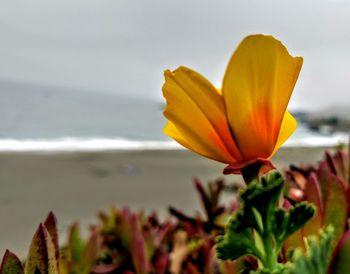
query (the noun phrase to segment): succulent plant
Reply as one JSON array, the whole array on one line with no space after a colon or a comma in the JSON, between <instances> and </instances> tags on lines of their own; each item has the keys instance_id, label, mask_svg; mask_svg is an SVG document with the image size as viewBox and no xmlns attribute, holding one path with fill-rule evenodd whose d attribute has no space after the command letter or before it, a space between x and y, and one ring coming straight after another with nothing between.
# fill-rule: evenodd
<instances>
[{"instance_id":1,"label":"succulent plant","mask_svg":"<svg viewBox=\"0 0 350 274\"><path fill-rule=\"evenodd\" d=\"M261 177L262 182L258 184L253 182L242 192L240 204L232 197L232 203L227 206L222 205L221 196L226 189L231 188L222 179L209 183L207 188L198 179L194 179L194 186L199 195L204 214L192 216L172 207L168 208L172 217L161 222L155 212L147 215L142 212L134 212L127 208L112 208L109 212L99 212L99 223L90 227L90 235L86 239L81 236L78 224L73 224L68 231L68 240L64 248L59 248L56 218L51 212L43 223L39 225L31 243L28 255L23 263L13 252L6 251L0 267L0 274L111 274L115 273L130 274L177 274L181 273L196 274L236 274L241 273L308 274L325 273L325 268L331 274L350 273L350 232L348 223L349 211L349 155L345 150L339 150L333 154L327 153L324 159L316 166L293 166L286 172L287 181L283 189L283 178L278 174ZM271 272L267 251L256 240L259 226L265 222L264 226L271 227L268 238L272 239L277 268ZM312 203L317 208L315 215L307 222L313 211L306 202ZM268 267L260 268L258 260L262 261ZM239 247L232 247L232 238ZM221 260L217 258L216 247L218 248ZM247 222L243 231L237 229ZM281 192L285 193L285 199L281 198ZM250 245L239 245L250 241ZM229 225L223 229L229 219ZM221 239L216 243L217 235Z\"/></svg>"},{"instance_id":2,"label":"succulent plant","mask_svg":"<svg viewBox=\"0 0 350 274\"><path fill-rule=\"evenodd\" d=\"M350 265L346 266L345 259L350 258L349 247L350 242L349 237L350 233L348 220L349 216L350 187L349 164L349 152L340 147L335 153L326 152L324 159L315 166L300 167L292 166L287 172L288 182L286 192L289 200L292 204L302 201L308 201L314 204L317 209L315 216L299 231L290 237L285 246L285 249L301 246L305 249L305 243L303 239L309 235L318 233L321 228L332 224L334 228L334 240L331 250L332 250L331 263L329 267L329 273L345 273L350 272Z\"/></svg>"},{"instance_id":3,"label":"succulent plant","mask_svg":"<svg viewBox=\"0 0 350 274\"><path fill-rule=\"evenodd\" d=\"M79 225L76 223L70 227L68 235L68 242L66 246L61 250L60 263L60 274L90 274L93 270L95 266L100 247L99 246L99 237L96 231L92 230L89 238L87 241L81 238L79 229Z\"/></svg>"},{"instance_id":4,"label":"succulent plant","mask_svg":"<svg viewBox=\"0 0 350 274\"><path fill-rule=\"evenodd\" d=\"M52 212L50 213L44 222L39 225L33 237L25 263L23 264L15 254L7 250L2 261L0 272L2 274L59 274L59 254L56 219Z\"/></svg>"}]
</instances>

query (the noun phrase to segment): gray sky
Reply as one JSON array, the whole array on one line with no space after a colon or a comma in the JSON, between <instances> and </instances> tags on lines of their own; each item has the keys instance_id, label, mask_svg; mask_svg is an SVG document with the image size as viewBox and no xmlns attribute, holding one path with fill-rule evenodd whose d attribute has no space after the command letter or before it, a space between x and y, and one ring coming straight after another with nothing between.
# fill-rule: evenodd
<instances>
[{"instance_id":1,"label":"gray sky","mask_svg":"<svg viewBox=\"0 0 350 274\"><path fill-rule=\"evenodd\" d=\"M114 0L98 0L22 1L13 0L2 2L0 13L0 78L58 86L69 87L103 93L112 93L157 100L161 102L162 71L167 68L173 69L180 65L188 65L204 75L216 85L220 86L226 64L233 51L241 39L248 34L257 33L272 34L286 45L292 54L304 56L304 65L290 107L317 107L331 104L344 105L350 103L350 1L342 0L273 0L241 0L214 1L210 0L179 0L175 1L159 0L150 1Z\"/></svg>"}]
</instances>

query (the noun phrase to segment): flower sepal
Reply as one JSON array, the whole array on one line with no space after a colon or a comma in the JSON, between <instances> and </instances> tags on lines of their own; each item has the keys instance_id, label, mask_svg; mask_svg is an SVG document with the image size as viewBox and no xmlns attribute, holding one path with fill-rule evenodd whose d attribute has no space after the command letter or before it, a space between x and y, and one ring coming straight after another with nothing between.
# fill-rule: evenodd
<instances>
[{"instance_id":1,"label":"flower sepal","mask_svg":"<svg viewBox=\"0 0 350 274\"><path fill-rule=\"evenodd\" d=\"M258 177L264 175L268 172L272 170L277 169L269 159L258 158L258 159L251 160L228 165L224 168L223 173L224 175L235 174L242 175L244 179L247 184L249 183Z\"/></svg>"}]
</instances>

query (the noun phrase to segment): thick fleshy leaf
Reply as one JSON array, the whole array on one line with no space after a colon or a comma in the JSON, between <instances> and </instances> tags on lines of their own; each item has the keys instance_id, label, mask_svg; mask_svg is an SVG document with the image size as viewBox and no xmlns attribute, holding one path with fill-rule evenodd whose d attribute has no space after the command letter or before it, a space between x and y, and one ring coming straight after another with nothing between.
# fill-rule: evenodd
<instances>
[{"instance_id":1,"label":"thick fleshy leaf","mask_svg":"<svg viewBox=\"0 0 350 274\"><path fill-rule=\"evenodd\" d=\"M320 184L321 195L322 199L322 203L325 204L326 194L328 185L327 180L328 180L328 176L331 172L328 165L326 161L321 161L319 164L317 171L317 177Z\"/></svg>"},{"instance_id":2,"label":"thick fleshy leaf","mask_svg":"<svg viewBox=\"0 0 350 274\"><path fill-rule=\"evenodd\" d=\"M47 230L43 224L40 224L35 234L31 243L29 252L25 266L25 274L58 274L56 255L55 247L49 234Z\"/></svg>"},{"instance_id":3,"label":"thick fleshy leaf","mask_svg":"<svg viewBox=\"0 0 350 274\"><path fill-rule=\"evenodd\" d=\"M24 274L23 266L22 265L21 261L19 260L17 256L8 250L6 250L5 254L2 261L0 270L0 274Z\"/></svg>"},{"instance_id":4,"label":"thick fleshy leaf","mask_svg":"<svg viewBox=\"0 0 350 274\"><path fill-rule=\"evenodd\" d=\"M349 184L349 156L344 153L343 151L339 150L333 155L332 155L328 152L326 152L326 160L329 166L330 170L342 180L347 187Z\"/></svg>"},{"instance_id":5,"label":"thick fleshy leaf","mask_svg":"<svg viewBox=\"0 0 350 274\"><path fill-rule=\"evenodd\" d=\"M130 220L131 235L132 239L131 242L132 260L137 273L140 274L145 274L149 273L149 263L148 256L144 239L139 226L138 218L136 214L131 214L130 217L129 222Z\"/></svg>"},{"instance_id":6,"label":"thick fleshy leaf","mask_svg":"<svg viewBox=\"0 0 350 274\"><path fill-rule=\"evenodd\" d=\"M85 245L80 235L79 225L76 223L71 226L69 233L68 248L68 253L69 261L73 262L73 264L79 262L81 259L82 255L84 251Z\"/></svg>"},{"instance_id":7,"label":"thick fleshy leaf","mask_svg":"<svg viewBox=\"0 0 350 274\"><path fill-rule=\"evenodd\" d=\"M59 243L57 227L57 220L53 212L50 212L45 221L44 220L44 225L50 235L51 238L55 248L55 255L58 266L57 264L58 269L59 267L59 257L60 259L59 250L60 250Z\"/></svg>"},{"instance_id":8,"label":"thick fleshy leaf","mask_svg":"<svg viewBox=\"0 0 350 274\"><path fill-rule=\"evenodd\" d=\"M88 241L84 250L83 258L80 263L81 267L80 266L81 271L79 273L83 274L87 274L91 273L92 270L96 263L98 255L99 247L98 240L98 236L96 232L92 232L92 233Z\"/></svg>"},{"instance_id":9,"label":"thick fleshy leaf","mask_svg":"<svg viewBox=\"0 0 350 274\"><path fill-rule=\"evenodd\" d=\"M347 231L343 236L340 241L337 247L333 256L331 265L328 273L335 274L341 274L350 273L350 231Z\"/></svg>"},{"instance_id":10,"label":"thick fleshy leaf","mask_svg":"<svg viewBox=\"0 0 350 274\"><path fill-rule=\"evenodd\" d=\"M322 227L323 223L323 218L322 218L324 211L321 194L320 186L317 177L315 173L311 173L308 179L304 190L305 200L315 205L316 207L316 214L311 219L303 228L304 234L306 237L310 235L317 235Z\"/></svg>"},{"instance_id":11,"label":"thick fleshy leaf","mask_svg":"<svg viewBox=\"0 0 350 274\"><path fill-rule=\"evenodd\" d=\"M333 174L328 174L327 181L327 190L325 198L324 211L324 226L333 225L334 227L334 238L336 244L341 237L344 232L346 222L348 214L346 193L343 184L340 179Z\"/></svg>"},{"instance_id":12,"label":"thick fleshy leaf","mask_svg":"<svg viewBox=\"0 0 350 274\"><path fill-rule=\"evenodd\" d=\"M226 163L231 163L240 159L240 154L232 138L225 111L225 105L222 97L212 85L202 76L194 71L184 67L181 67L172 72L168 70L164 72L165 82L163 86L163 94L167 101L167 105L164 114L170 122L166 127L164 131L165 133L193 151L209 158Z\"/></svg>"},{"instance_id":13,"label":"thick fleshy leaf","mask_svg":"<svg viewBox=\"0 0 350 274\"><path fill-rule=\"evenodd\" d=\"M98 250L98 238L97 234L93 231L88 241L86 242L81 238L80 234L79 225L75 224L70 228L69 239L67 249L67 261L66 268L68 266L67 273L72 273L87 274L91 273L92 270L96 263Z\"/></svg>"},{"instance_id":14,"label":"thick fleshy leaf","mask_svg":"<svg viewBox=\"0 0 350 274\"><path fill-rule=\"evenodd\" d=\"M283 125L290 130L281 129L282 120L285 114L288 103L302 65L302 57L292 57L282 43L270 36L258 35L253 35L245 38L238 47L234 53L227 67L223 82L223 86L222 90L230 126L237 144L244 159L252 159L260 157L264 158L268 158L275 149L280 132L289 132L295 125L289 125L295 121Z\"/></svg>"}]
</instances>

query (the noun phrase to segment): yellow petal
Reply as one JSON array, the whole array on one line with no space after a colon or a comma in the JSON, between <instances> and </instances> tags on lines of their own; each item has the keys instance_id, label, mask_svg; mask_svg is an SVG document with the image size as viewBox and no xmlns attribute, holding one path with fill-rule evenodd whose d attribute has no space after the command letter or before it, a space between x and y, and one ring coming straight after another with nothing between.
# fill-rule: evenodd
<instances>
[{"instance_id":1,"label":"yellow petal","mask_svg":"<svg viewBox=\"0 0 350 274\"><path fill-rule=\"evenodd\" d=\"M183 135L179 131L172 122L168 121L166 125L163 130L163 133L177 141L178 143L187 148L193 151L194 149L186 140Z\"/></svg>"},{"instance_id":2,"label":"yellow petal","mask_svg":"<svg viewBox=\"0 0 350 274\"><path fill-rule=\"evenodd\" d=\"M230 61L226 70L223 82L223 95L227 111L228 120L236 142L244 159L253 159L259 157L265 158L269 157L275 148L283 117L292 92L299 74L303 61L301 57L292 57L282 43L270 36L258 35L253 35L245 38L238 47L234 53Z\"/></svg>"},{"instance_id":3,"label":"yellow petal","mask_svg":"<svg viewBox=\"0 0 350 274\"><path fill-rule=\"evenodd\" d=\"M295 130L297 126L297 122L290 112L287 111L284 116L281 126L276 145L274 149L274 150L270 156L271 158L276 152L291 135L292 135Z\"/></svg>"},{"instance_id":4,"label":"yellow petal","mask_svg":"<svg viewBox=\"0 0 350 274\"><path fill-rule=\"evenodd\" d=\"M240 158L240 154L232 139L225 113L225 106L221 95L217 91L204 77L194 71L184 67L181 67L173 72L165 71L165 82L163 86L163 94L167 101L167 105L164 114L171 123L166 126L164 133L173 138L186 147L200 154L212 159L227 163L233 162Z\"/></svg>"}]
</instances>

